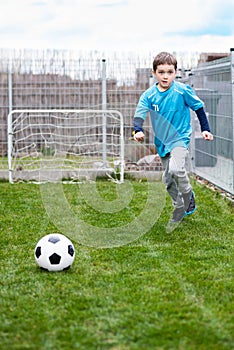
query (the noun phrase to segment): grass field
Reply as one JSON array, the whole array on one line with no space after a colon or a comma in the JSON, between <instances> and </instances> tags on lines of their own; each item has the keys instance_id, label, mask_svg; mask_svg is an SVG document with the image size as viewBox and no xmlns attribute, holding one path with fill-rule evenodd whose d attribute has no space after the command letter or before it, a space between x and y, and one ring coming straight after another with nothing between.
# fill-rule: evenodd
<instances>
[{"instance_id":1,"label":"grass field","mask_svg":"<svg viewBox=\"0 0 234 350\"><path fill-rule=\"evenodd\" d=\"M21 183L13 185L4 182L0 184L0 234L1 282L0 297L0 349L61 350L175 350L234 350L234 295L233 266L233 235L234 231L233 208L230 203L218 194L195 182L194 187L198 209L193 215L185 218L184 222L171 233L167 233L165 228L172 210L170 200L166 197L166 204L159 219L148 233L130 244L114 248L99 249L85 246L73 241L76 251L76 259L70 270L63 272L51 273L40 270L36 265L33 254L36 243L43 235L58 231L46 213L41 196L39 185ZM81 213L84 220L98 226L103 222L107 225L118 225L123 220L130 220L126 212L123 219L123 210L119 213L100 214L83 201L79 201L79 185L64 185L64 190L75 213ZM138 201L132 200L132 212L137 216L144 200L145 183L134 182L134 190ZM115 184L100 180L97 188L110 203L115 196Z\"/></svg>"}]
</instances>

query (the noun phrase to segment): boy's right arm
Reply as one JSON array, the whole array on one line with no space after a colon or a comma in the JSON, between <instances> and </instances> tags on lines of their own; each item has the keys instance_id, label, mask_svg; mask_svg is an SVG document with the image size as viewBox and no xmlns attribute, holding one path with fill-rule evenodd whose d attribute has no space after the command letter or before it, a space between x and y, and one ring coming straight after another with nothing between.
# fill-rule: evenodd
<instances>
[{"instance_id":1,"label":"boy's right arm","mask_svg":"<svg viewBox=\"0 0 234 350\"><path fill-rule=\"evenodd\" d=\"M144 136L145 136L143 132L142 131L138 131L137 133L136 131L133 137L135 141L139 142L143 142L144 140Z\"/></svg>"},{"instance_id":2,"label":"boy's right arm","mask_svg":"<svg viewBox=\"0 0 234 350\"><path fill-rule=\"evenodd\" d=\"M138 117L134 117L134 133L133 137L135 141L140 142L142 142L144 139L143 124L144 120L142 118Z\"/></svg>"},{"instance_id":3,"label":"boy's right arm","mask_svg":"<svg viewBox=\"0 0 234 350\"><path fill-rule=\"evenodd\" d=\"M141 96L136 109L134 117L134 134L133 136L135 141L140 142L142 142L144 139L143 124L147 116L149 109L146 98L144 92Z\"/></svg>"}]
</instances>

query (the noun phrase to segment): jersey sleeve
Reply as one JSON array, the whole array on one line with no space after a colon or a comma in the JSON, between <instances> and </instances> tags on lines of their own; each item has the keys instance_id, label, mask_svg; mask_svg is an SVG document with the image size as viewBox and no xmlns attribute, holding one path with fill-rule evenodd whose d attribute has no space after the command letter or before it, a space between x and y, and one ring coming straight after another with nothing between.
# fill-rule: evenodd
<instances>
[{"instance_id":1,"label":"jersey sleeve","mask_svg":"<svg viewBox=\"0 0 234 350\"><path fill-rule=\"evenodd\" d=\"M134 116L134 130L137 131L143 131L142 127L145 120L149 111L149 105L147 95L146 93L143 93L140 98L138 103L136 109Z\"/></svg>"},{"instance_id":2,"label":"jersey sleeve","mask_svg":"<svg viewBox=\"0 0 234 350\"><path fill-rule=\"evenodd\" d=\"M185 101L192 110L195 111L196 114L200 123L201 131L209 131L210 133L210 128L209 124L204 108L204 104L202 100L196 95L194 91L191 87L186 85Z\"/></svg>"},{"instance_id":3,"label":"jersey sleeve","mask_svg":"<svg viewBox=\"0 0 234 350\"><path fill-rule=\"evenodd\" d=\"M205 106L202 100L196 95L194 91L190 86L186 85L185 86L184 95L185 103L194 111L195 111Z\"/></svg>"}]
</instances>

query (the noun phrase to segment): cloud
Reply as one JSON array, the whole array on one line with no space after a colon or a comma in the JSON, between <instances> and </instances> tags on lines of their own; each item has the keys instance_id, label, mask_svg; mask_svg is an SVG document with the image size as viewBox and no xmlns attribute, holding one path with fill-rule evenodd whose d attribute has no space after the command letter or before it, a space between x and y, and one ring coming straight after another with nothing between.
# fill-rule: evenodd
<instances>
[{"instance_id":1,"label":"cloud","mask_svg":"<svg viewBox=\"0 0 234 350\"><path fill-rule=\"evenodd\" d=\"M118 6L125 6L129 3L128 2L127 0L100 0L100 2L97 2L97 7L113 7L111 8Z\"/></svg>"},{"instance_id":2,"label":"cloud","mask_svg":"<svg viewBox=\"0 0 234 350\"><path fill-rule=\"evenodd\" d=\"M216 6L210 7L209 9L204 8L203 11L199 17L200 19L199 23L197 23L197 20L191 22L184 28L182 30L166 31L165 34L170 36L177 35L186 36L184 37L204 36L208 35L215 36L232 36L234 33L234 29L233 25L234 21L234 3L227 1L223 3L217 3ZM215 5L215 1L213 4Z\"/></svg>"},{"instance_id":3,"label":"cloud","mask_svg":"<svg viewBox=\"0 0 234 350\"><path fill-rule=\"evenodd\" d=\"M132 0L9 0L0 4L0 46L16 48L40 48L102 50L139 50L158 51L162 49L170 50L193 49L193 51L228 51L233 44L234 5L233 0L191 0L187 3L183 0L168 0L165 4L154 0L136 1Z\"/></svg>"}]
</instances>

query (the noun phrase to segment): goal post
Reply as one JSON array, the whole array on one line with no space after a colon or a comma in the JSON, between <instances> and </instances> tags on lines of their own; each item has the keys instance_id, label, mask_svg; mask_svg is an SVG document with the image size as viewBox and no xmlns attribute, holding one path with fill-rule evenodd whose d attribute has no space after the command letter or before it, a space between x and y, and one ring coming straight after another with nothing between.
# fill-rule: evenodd
<instances>
[{"instance_id":1,"label":"goal post","mask_svg":"<svg viewBox=\"0 0 234 350\"><path fill-rule=\"evenodd\" d=\"M23 109L11 111L8 116L8 156L9 182L26 181L46 182L62 180L81 181L96 179L96 177L106 175L119 182L124 182L124 127L122 114L116 110L45 109Z\"/></svg>"}]
</instances>

